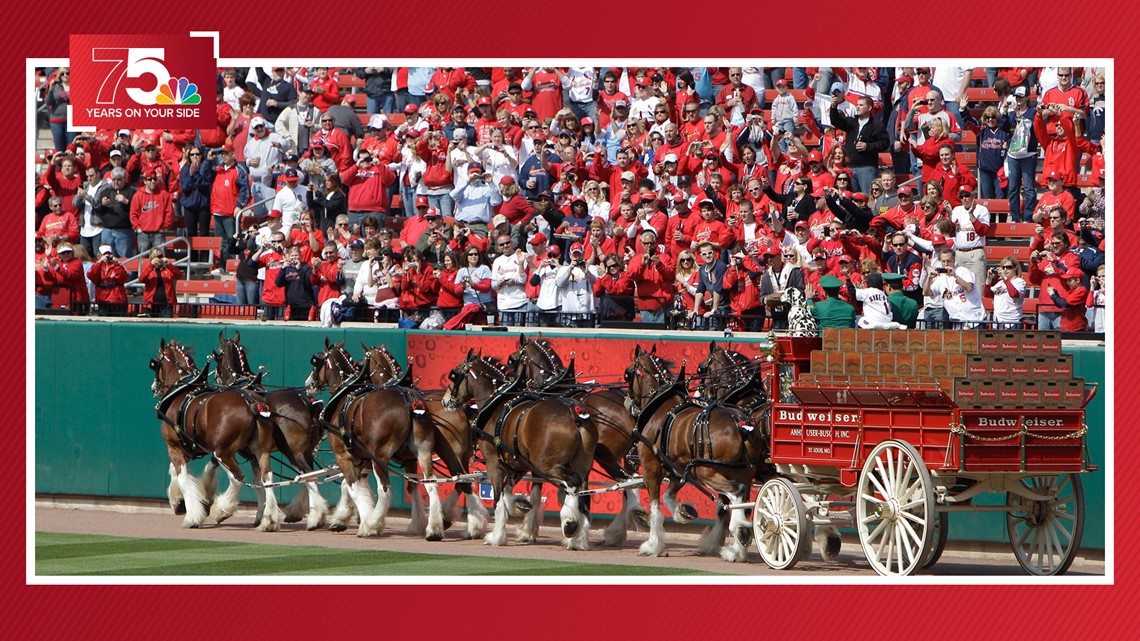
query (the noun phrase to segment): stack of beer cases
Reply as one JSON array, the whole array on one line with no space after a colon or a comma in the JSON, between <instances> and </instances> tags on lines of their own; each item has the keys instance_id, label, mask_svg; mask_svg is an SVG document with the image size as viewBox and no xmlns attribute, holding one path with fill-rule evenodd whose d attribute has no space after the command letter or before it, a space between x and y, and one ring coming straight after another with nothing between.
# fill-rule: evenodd
<instances>
[{"instance_id":1,"label":"stack of beer cases","mask_svg":"<svg viewBox=\"0 0 1140 641\"><path fill-rule=\"evenodd\" d=\"M1060 334L1055 332L1005 332L954 330L875 330L826 328L823 333L822 349L811 352L811 371L800 376L796 383L839 384L912 387L917 386L936 386L951 395L962 408L1027 408L1080 407L1084 389L1083 379L1073 379L1071 357L1060 353Z\"/></svg>"}]
</instances>

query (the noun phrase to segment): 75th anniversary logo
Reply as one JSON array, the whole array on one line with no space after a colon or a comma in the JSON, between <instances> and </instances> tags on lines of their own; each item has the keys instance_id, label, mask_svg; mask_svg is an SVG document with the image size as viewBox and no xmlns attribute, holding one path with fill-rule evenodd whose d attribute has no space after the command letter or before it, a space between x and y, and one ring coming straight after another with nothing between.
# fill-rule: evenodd
<instances>
[{"instance_id":1,"label":"75th anniversary logo","mask_svg":"<svg viewBox=\"0 0 1140 641\"><path fill-rule=\"evenodd\" d=\"M216 127L216 64L213 38L184 35L161 36L153 35L71 35L70 46L72 125L77 127L122 128L201 129Z\"/></svg>"}]
</instances>

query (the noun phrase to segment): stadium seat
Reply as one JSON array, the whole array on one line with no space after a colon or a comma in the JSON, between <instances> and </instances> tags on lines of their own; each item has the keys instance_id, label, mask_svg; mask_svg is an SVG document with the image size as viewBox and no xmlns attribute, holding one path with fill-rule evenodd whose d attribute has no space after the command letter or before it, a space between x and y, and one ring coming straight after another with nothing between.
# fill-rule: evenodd
<instances>
[{"instance_id":1,"label":"stadium seat","mask_svg":"<svg viewBox=\"0 0 1140 641\"><path fill-rule=\"evenodd\" d=\"M1033 237L1036 225L1033 223L997 223L993 225L996 238L1005 239L1028 239ZM1008 201L1001 201L1006 203L1008 212ZM991 213L995 210L990 209Z\"/></svg>"},{"instance_id":2,"label":"stadium seat","mask_svg":"<svg viewBox=\"0 0 1140 641\"><path fill-rule=\"evenodd\" d=\"M364 87L365 81L355 76L352 68L340 70L338 77L338 84L341 89L361 89Z\"/></svg>"},{"instance_id":3,"label":"stadium seat","mask_svg":"<svg viewBox=\"0 0 1140 641\"><path fill-rule=\"evenodd\" d=\"M984 248L987 261L999 261L1004 258L1008 257L1012 257L1021 262L1027 261L1031 252L1028 246L1000 246L988 245Z\"/></svg>"},{"instance_id":4,"label":"stadium seat","mask_svg":"<svg viewBox=\"0 0 1140 641\"><path fill-rule=\"evenodd\" d=\"M214 236L197 236L191 239L191 248L195 250L204 251L212 251L221 249L221 238Z\"/></svg>"},{"instance_id":5,"label":"stadium seat","mask_svg":"<svg viewBox=\"0 0 1140 641\"><path fill-rule=\"evenodd\" d=\"M182 280L176 282L176 287L177 293L184 294L207 294L211 295L220 294L236 294L236 280Z\"/></svg>"},{"instance_id":6,"label":"stadium seat","mask_svg":"<svg viewBox=\"0 0 1140 641\"><path fill-rule=\"evenodd\" d=\"M789 92L798 103L802 103L808 99L806 95L806 90L790 89ZM765 104L770 104L778 95L778 91L775 89L765 90L764 99Z\"/></svg>"},{"instance_id":7,"label":"stadium seat","mask_svg":"<svg viewBox=\"0 0 1140 641\"><path fill-rule=\"evenodd\" d=\"M980 205L984 206L992 213L1009 213L1010 210L1008 200L1004 199L978 199L977 201Z\"/></svg>"}]
</instances>

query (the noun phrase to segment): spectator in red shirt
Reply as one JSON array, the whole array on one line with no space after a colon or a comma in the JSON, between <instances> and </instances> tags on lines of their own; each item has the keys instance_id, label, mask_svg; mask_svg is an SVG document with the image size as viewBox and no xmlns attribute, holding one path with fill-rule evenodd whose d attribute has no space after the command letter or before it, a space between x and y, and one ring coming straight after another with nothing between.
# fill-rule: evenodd
<instances>
[{"instance_id":1,"label":"spectator in red shirt","mask_svg":"<svg viewBox=\"0 0 1140 641\"><path fill-rule=\"evenodd\" d=\"M173 305L176 301L176 290L175 283L183 277L182 271L167 258L162 248L154 248L150 250L149 260L142 260L138 280L144 284L143 300L150 305L150 316L169 318L173 316Z\"/></svg>"},{"instance_id":2,"label":"spectator in red shirt","mask_svg":"<svg viewBox=\"0 0 1140 641\"><path fill-rule=\"evenodd\" d=\"M318 307L322 306L326 301L341 296L344 279L341 269L340 261L335 244L329 244L324 247L320 258L314 257L311 262L312 268L312 284L318 287Z\"/></svg>"},{"instance_id":3,"label":"spectator in red shirt","mask_svg":"<svg viewBox=\"0 0 1140 641\"><path fill-rule=\"evenodd\" d=\"M71 243L79 242L79 230L77 221L74 214L64 211L62 199L57 196L50 196L48 204L50 211L42 220L35 236L44 239L48 246L53 247L65 241Z\"/></svg>"},{"instance_id":4,"label":"spectator in red shirt","mask_svg":"<svg viewBox=\"0 0 1140 641\"><path fill-rule=\"evenodd\" d=\"M173 210L170 193L159 186L159 176L155 173L149 173L144 176L144 189L137 191L131 201L130 216L132 226L136 232L139 252L144 252L165 242L165 231L174 229Z\"/></svg>"},{"instance_id":5,"label":"spectator in red shirt","mask_svg":"<svg viewBox=\"0 0 1140 641\"><path fill-rule=\"evenodd\" d=\"M328 108L339 103L341 98L339 91L339 85L336 79L329 75L329 71L327 67L319 67L315 68L316 76L310 83L313 93L312 102L322 112L326 112Z\"/></svg>"},{"instance_id":6,"label":"spectator in red shirt","mask_svg":"<svg viewBox=\"0 0 1140 641\"><path fill-rule=\"evenodd\" d=\"M126 269L114 259L113 248L109 245L100 245L99 250L100 256L98 261L92 264L87 273L87 279L95 286L95 302L99 307L100 315L115 316L121 316L126 314L127 297L124 285L129 279L129 275Z\"/></svg>"},{"instance_id":7,"label":"spectator in red shirt","mask_svg":"<svg viewBox=\"0 0 1140 641\"><path fill-rule=\"evenodd\" d=\"M422 259L420 252L416 248L410 247L404 251L404 269L403 276L397 280L397 288L399 292L399 304L402 318L419 322L423 320L428 310L437 301L439 284L432 265Z\"/></svg>"}]
</instances>

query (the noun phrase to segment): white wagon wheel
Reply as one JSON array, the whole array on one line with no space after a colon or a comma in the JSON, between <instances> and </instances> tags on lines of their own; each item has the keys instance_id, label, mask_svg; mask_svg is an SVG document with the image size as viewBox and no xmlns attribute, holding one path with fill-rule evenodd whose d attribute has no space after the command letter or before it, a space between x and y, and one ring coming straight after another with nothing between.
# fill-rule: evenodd
<instances>
[{"instance_id":1,"label":"white wagon wheel","mask_svg":"<svg viewBox=\"0 0 1140 641\"><path fill-rule=\"evenodd\" d=\"M781 570L793 568L810 550L811 541L805 506L801 494L789 480L778 477L770 480L763 485L757 495L756 506L753 511L753 527L758 550L765 563L773 569Z\"/></svg>"},{"instance_id":2,"label":"white wagon wheel","mask_svg":"<svg viewBox=\"0 0 1140 641\"><path fill-rule=\"evenodd\" d=\"M1080 475L1067 473L1056 476L1038 476L1021 479L1020 486L1035 494L1051 497L1047 500L1034 500L1010 491L1006 518L1007 530L1013 551L1020 565L1031 574L1045 576L1065 574L1074 560L1082 537L1084 524L1084 497Z\"/></svg>"},{"instance_id":3,"label":"white wagon wheel","mask_svg":"<svg viewBox=\"0 0 1140 641\"><path fill-rule=\"evenodd\" d=\"M857 527L862 548L873 569L881 575L910 575L929 558L934 542L935 501L931 476L919 453L908 443L890 439L876 445L864 465L858 484L856 498Z\"/></svg>"}]
</instances>

